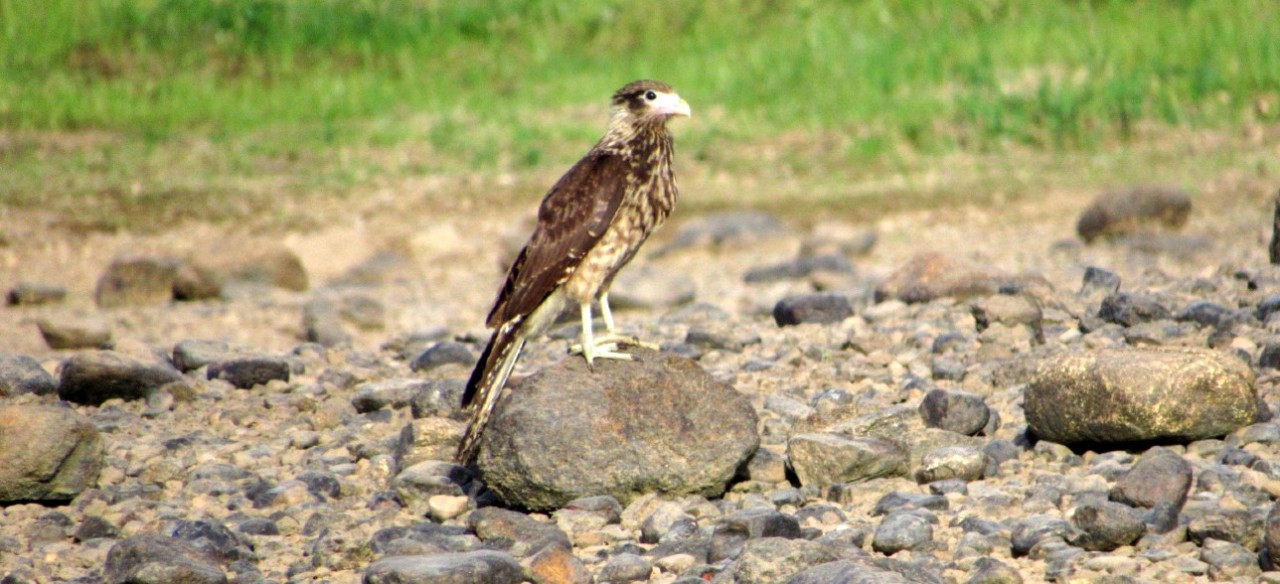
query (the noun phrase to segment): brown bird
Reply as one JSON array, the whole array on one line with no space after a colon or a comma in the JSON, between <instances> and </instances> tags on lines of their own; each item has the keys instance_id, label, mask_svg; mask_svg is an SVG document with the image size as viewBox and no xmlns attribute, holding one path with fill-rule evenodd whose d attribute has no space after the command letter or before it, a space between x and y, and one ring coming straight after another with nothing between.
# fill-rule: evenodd
<instances>
[{"instance_id":1,"label":"brown bird","mask_svg":"<svg viewBox=\"0 0 1280 584\"><path fill-rule=\"evenodd\" d=\"M644 80L627 84L612 95L612 116L602 139L551 188L541 203L534 233L509 269L485 324L495 329L470 378L462 399L463 408L474 405L471 421L454 458L464 465L474 456L479 438L525 343L546 331L563 310L577 303L582 321L581 343L570 350L581 353L590 367L595 358L630 359L630 355L617 351L619 344L640 344L636 339L616 334L607 295L613 278L672 211L678 195L671 163L674 145L666 124L671 117L691 115L689 105L666 84ZM607 334L593 338L592 302L598 300Z\"/></svg>"}]
</instances>

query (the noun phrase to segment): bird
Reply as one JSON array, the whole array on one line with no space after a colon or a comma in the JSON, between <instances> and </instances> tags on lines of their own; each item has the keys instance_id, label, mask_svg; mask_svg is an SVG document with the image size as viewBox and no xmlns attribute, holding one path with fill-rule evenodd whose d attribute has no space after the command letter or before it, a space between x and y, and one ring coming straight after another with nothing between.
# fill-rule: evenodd
<instances>
[{"instance_id":1,"label":"bird","mask_svg":"<svg viewBox=\"0 0 1280 584\"><path fill-rule=\"evenodd\" d=\"M612 94L610 119L603 137L549 189L540 204L533 233L508 270L485 324L494 330L469 379L462 397L462 408L472 408L470 422L454 456L457 463L466 464L475 456L483 431L525 344L545 332L563 311L576 304L581 316L581 342L570 349L571 354L580 353L591 369L596 359L631 360L618 346L643 344L638 339L617 334L608 299L609 288L618 271L634 258L640 247L673 211L678 195L672 164L674 143L666 122L677 116L691 117L691 107L667 83L641 79L627 84ZM592 302L598 302L605 327L605 336L594 336Z\"/></svg>"}]
</instances>

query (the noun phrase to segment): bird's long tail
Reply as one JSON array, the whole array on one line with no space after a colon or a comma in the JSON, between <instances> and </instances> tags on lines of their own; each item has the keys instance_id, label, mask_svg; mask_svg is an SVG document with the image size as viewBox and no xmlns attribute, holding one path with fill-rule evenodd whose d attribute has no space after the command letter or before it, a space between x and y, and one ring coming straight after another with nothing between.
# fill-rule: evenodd
<instances>
[{"instance_id":1,"label":"bird's long tail","mask_svg":"<svg viewBox=\"0 0 1280 584\"><path fill-rule=\"evenodd\" d=\"M520 321L505 323L495 331L475 367L464 392L462 402L463 407L473 406L471 421L455 454L455 462L466 465L474 456L478 447L480 437L525 343L525 336L520 332Z\"/></svg>"}]
</instances>

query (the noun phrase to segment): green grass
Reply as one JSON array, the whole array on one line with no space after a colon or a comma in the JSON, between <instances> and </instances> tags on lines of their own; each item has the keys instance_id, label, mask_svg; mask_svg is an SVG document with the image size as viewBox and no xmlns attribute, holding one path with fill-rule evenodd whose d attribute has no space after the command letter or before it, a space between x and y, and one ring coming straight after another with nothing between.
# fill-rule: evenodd
<instances>
[{"instance_id":1,"label":"green grass","mask_svg":"<svg viewBox=\"0 0 1280 584\"><path fill-rule=\"evenodd\" d=\"M608 92L634 78L658 78L673 83L692 104L696 118L680 128L681 146L701 164L732 172L762 172L751 145L777 143L779 136L812 136L824 149L800 146L777 161L794 173L819 175L845 165L892 166L904 156L1004 152L1012 148L1083 153L1134 139L1149 127L1232 129L1248 123L1274 124L1280 111L1280 4L1273 0L1133 1L1045 0L774 2L763 0L654 1L412 0L0 0L0 131L11 137L0 144L0 199L14 204L45 204L71 197L143 189L141 200L170 200L164 193L184 193L188 202L204 192L215 202L247 197L263 174L280 175L294 192L343 191L379 178L434 173L516 171L562 165L598 136ZM107 135L72 147L48 146L48 136ZM212 152L205 157L172 152L195 143ZM240 205L217 203L213 214L235 216Z\"/></svg>"}]
</instances>

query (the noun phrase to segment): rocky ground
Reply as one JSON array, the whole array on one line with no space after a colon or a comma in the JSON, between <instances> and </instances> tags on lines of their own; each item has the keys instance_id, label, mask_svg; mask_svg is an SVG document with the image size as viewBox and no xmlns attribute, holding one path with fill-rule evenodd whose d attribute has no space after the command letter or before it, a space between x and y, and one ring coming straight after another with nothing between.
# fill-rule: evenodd
<instances>
[{"instance_id":1,"label":"rocky ground","mask_svg":"<svg viewBox=\"0 0 1280 584\"><path fill-rule=\"evenodd\" d=\"M525 351L518 384L472 470L447 464L467 417L457 409L458 390L488 333L480 326L504 265L527 232L526 210L432 218L411 224L377 216L276 240L197 225L155 235L102 234L42 239L38 221L7 226L0 283L13 292L0 318L0 570L5 582L696 582L1280 581L1265 552L1280 545L1280 518L1269 516L1280 490L1280 424L1275 423L1280 355L1280 272L1266 262L1272 203L1267 185L1226 179L1189 195L1168 189L1137 189L1094 201L1094 193L1058 192L996 209L961 208L886 217L872 226L823 221L800 225L749 211L679 218L615 284L614 305L623 330L661 344L661 352L589 371L566 353L576 331L573 319Z\"/></svg>"}]
</instances>

